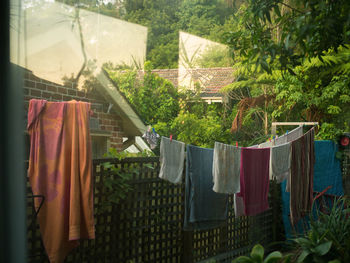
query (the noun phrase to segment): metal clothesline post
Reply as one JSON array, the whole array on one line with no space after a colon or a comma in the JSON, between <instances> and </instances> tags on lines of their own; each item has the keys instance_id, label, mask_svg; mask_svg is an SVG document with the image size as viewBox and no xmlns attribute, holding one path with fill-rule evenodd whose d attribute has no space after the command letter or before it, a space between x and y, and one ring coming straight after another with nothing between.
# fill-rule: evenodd
<instances>
[{"instance_id":1,"label":"metal clothesline post","mask_svg":"<svg viewBox=\"0 0 350 263\"><path fill-rule=\"evenodd\" d=\"M318 122L272 122L271 127L271 133L272 135L276 135L276 127L279 126L297 126L295 125L301 126L308 125L306 126L311 126L318 125Z\"/></svg>"}]
</instances>

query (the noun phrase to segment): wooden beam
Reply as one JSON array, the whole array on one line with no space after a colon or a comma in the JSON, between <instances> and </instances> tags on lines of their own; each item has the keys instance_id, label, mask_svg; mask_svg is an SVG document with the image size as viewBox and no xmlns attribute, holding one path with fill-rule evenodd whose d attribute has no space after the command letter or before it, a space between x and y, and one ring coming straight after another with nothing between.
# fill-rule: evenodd
<instances>
[{"instance_id":1,"label":"wooden beam","mask_svg":"<svg viewBox=\"0 0 350 263\"><path fill-rule=\"evenodd\" d=\"M276 135L276 127L279 126L303 126L303 125L307 126L311 126L318 125L318 122L272 122L271 127L271 133L272 135Z\"/></svg>"},{"instance_id":2,"label":"wooden beam","mask_svg":"<svg viewBox=\"0 0 350 263\"><path fill-rule=\"evenodd\" d=\"M134 144L135 144L135 136L131 136L133 137L128 137L128 138L124 143L123 141L122 151L126 150L127 148Z\"/></svg>"}]
</instances>

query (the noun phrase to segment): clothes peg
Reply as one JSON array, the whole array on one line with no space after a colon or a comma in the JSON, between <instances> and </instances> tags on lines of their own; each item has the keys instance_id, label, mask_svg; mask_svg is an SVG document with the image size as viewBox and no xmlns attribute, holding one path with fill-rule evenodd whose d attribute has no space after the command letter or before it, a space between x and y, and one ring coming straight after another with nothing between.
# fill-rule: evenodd
<instances>
[{"instance_id":1,"label":"clothes peg","mask_svg":"<svg viewBox=\"0 0 350 263\"><path fill-rule=\"evenodd\" d=\"M238 142L236 140L236 146L238 149Z\"/></svg>"},{"instance_id":2,"label":"clothes peg","mask_svg":"<svg viewBox=\"0 0 350 263\"><path fill-rule=\"evenodd\" d=\"M172 134L170 134L170 143L172 140Z\"/></svg>"},{"instance_id":3,"label":"clothes peg","mask_svg":"<svg viewBox=\"0 0 350 263\"><path fill-rule=\"evenodd\" d=\"M288 134L288 132L290 131L286 130L286 134Z\"/></svg>"},{"instance_id":4,"label":"clothes peg","mask_svg":"<svg viewBox=\"0 0 350 263\"><path fill-rule=\"evenodd\" d=\"M156 133L155 128L154 130L154 126L152 129L153 133Z\"/></svg>"}]
</instances>

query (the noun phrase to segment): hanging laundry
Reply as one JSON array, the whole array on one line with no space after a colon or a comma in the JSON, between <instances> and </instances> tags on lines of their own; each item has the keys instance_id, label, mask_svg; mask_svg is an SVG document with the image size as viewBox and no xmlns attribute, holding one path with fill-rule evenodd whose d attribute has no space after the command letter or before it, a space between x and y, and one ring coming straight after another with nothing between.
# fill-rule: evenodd
<instances>
[{"instance_id":1,"label":"hanging laundry","mask_svg":"<svg viewBox=\"0 0 350 263\"><path fill-rule=\"evenodd\" d=\"M314 141L315 161L314 170L313 191L317 191L320 192L329 186L333 186L326 193L338 196L342 196L344 194L342 184L342 176L341 169L340 160L336 158L336 153L338 150L338 145L332 141L325 140L325 141ZM290 193L285 192L285 183L281 184L282 204L282 214L285 231L287 238L293 238L292 228L290 222ZM305 229L301 226L301 222L300 222L293 226L293 230L299 230L298 233L300 233Z\"/></svg>"},{"instance_id":2,"label":"hanging laundry","mask_svg":"<svg viewBox=\"0 0 350 263\"><path fill-rule=\"evenodd\" d=\"M314 178L314 191L320 192L328 186L332 186L332 188L327 191L327 194L331 194L335 195L340 196L344 195L342 180L341 164L339 159L335 157L338 150L338 145L332 141L328 140L322 141L315 141L315 155Z\"/></svg>"},{"instance_id":3,"label":"hanging laundry","mask_svg":"<svg viewBox=\"0 0 350 263\"><path fill-rule=\"evenodd\" d=\"M45 201L37 217L39 222L43 243L51 263L61 263L72 249L78 246L78 239L95 239L93 205L92 172L92 162L91 143L89 131L89 115L90 107L89 103L73 101L65 102L48 102L44 100L38 100L32 99L29 104L28 121L28 131L30 135L30 153L28 175L32 190L34 195L45 195ZM35 200L35 208L39 207L39 200Z\"/></svg>"},{"instance_id":4,"label":"hanging laundry","mask_svg":"<svg viewBox=\"0 0 350 263\"><path fill-rule=\"evenodd\" d=\"M296 128L286 134L287 138L287 142L291 142L301 137L302 135L303 137L303 128L304 127L300 126Z\"/></svg>"},{"instance_id":5,"label":"hanging laundry","mask_svg":"<svg viewBox=\"0 0 350 263\"><path fill-rule=\"evenodd\" d=\"M287 136L288 135L284 134L283 135L276 138L275 137L274 144L276 146L281 145L287 143Z\"/></svg>"},{"instance_id":6,"label":"hanging laundry","mask_svg":"<svg viewBox=\"0 0 350 263\"><path fill-rule=\"evenodd\" d=\"M269 208L268 202L269 180L269 171L270 149L268 148L257 149L251 148L241 148L240 193L237 195L243 198L244 207L245 215L255 215L261 213Z\"/></svg>"},{"instance_id":7,"label":"hanging laundry","mask_svg":"<svg viewBox=\"0 0 350 263\"><path fill-rule=\"evenodd\" d=\"M147 131L142 135L142 138L145 138L149 145L152 150L156 148L157 146L158 140L160 136L155 132L154 128L152 129L149 127Z\"/></svg>"},{"instance_id":8,"label":"hanging laundry","mask_svg":"<svg viewBox=\"0 0 350 263\"><path fill-rule=\"evenodd\" d=\"M221 225L226 223L228 212L228 195L224 194L216 193L212 190L213 186L212 170L213 158L213 149L202 148L190 145L187 145L186 162L185 201L184 230L199 230L208 229L221 226Z\"/></svg>"},{"instance_id":9,"label":"hanging laundry","mask_svg":"<svg viewBox=\"0 0 350 263\"><path fill-rule=\"evenodd\" d=\"M291 166L291 172L289 180L290 200L290 216L291 224L294 225L311 210L313 195L313 186L314 164L315 159L314 152L314 128L312 128L304 135L298 139L291 142L292 151Z\"/></svg>"},{"instance_id":10,"label":"hanging laundry","mask_svg":"<svg viewBox=\"0 0 350 263\"><path fill-rule=\"evenodd\" d=\"M271 148L270 159L270 179L276 179L277 183L280 183L285 180L289 178L290 171L291 165L291 145L290 143L286 143L281 145L275 146Z\"/></svg>"},{"instance_id":11,"label":"hanging laundry","mask_svg":"<svg viewBox=\"0 0 350 263\"><path fill-rule=\"evenodd\" d=\"M246 215L245 214L243 198L238 194L234 194L234 213L236 218L242 216Z\"/></svg>"},{"instance_id":12,"label":"hanging laundry","mask_svg":"<svg viewBox=\"0 0 350 263\"><path fill-rule=\"evenodd\" d=\"M233 194L239 192L240 188L240 158L241 152L240 147L233 146L217 142L216 141L214 146L213 163L213 168L212 172L214 185L213 190L218 193L222 193Z\"/></svg>"},{"instance_id":13,"label":"hanging laundry","mask_svg":"<svg viewBox=\"0 0 350 263\"><path fill-rule=\"evenodd\" d=\"M185 143L164 137L162 135L160 146L160 170L159 177L168 181L172 183L178 184L182 182L185 153Z\"/></svg>"},{"instance_id":14,"label":"hanging laundry","mask_svg":"<svg viewBox=\"0 0 350 263\"><path fill-rule=\"evenodd\" d=\"M274 145L272 140L270 141L269 141L262 143L258 145L258 148L269 148L273 146Z\"/></svg>"}]
</instances>

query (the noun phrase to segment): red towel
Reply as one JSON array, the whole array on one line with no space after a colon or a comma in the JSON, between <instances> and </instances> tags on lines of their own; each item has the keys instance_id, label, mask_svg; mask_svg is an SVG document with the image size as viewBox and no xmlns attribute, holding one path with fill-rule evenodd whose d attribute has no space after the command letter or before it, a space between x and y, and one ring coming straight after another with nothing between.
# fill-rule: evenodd
<instances>
[{"instance_id":1,"label":"red towel","mask_svg":"<svg viewBox=\"0 0 350 263\"><path fill-rule=\"evenodd\" d=\"M82 238L95 238L93 210L92 181L92 161L91 144L89 130L89 113L90 103L72 101L68 102L49 102L42 100L31 100L28 113L28 131L30 135L31 146L28 173L30 183L34 195L45 195L45 201L38 215L38 219L44 245L51 263L62 263L69 251L78 245L78 240ZM35 200L36 209L39 204L39 200Z\"/></svg>"},{"instance_id":2,"label":"red towel","mask_svg":"<svg viewBox=\"0 0 350 263\"><path fill-rule=\"evenodd\" d=\"M241 148L241 157L240 180L240 191L239 196L243 197L244 209L245 215L255 215L261 213L269 208L268 202L269 182L269 172L270 148Z\"/></svg>"}]
</instances>

